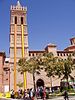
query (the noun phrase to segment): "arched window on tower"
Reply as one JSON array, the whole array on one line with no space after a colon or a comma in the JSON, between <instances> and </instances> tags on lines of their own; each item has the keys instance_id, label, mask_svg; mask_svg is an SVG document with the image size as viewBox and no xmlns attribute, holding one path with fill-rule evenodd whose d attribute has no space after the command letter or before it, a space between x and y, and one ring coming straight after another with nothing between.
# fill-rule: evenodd
<instances>
[{"instance_id":1,"label":"arched window on tower","mask_svg":"<svg viewBox=\"0 0 75 100\"><path fill-rule=\"evenodd\" d=\"M21 17L21 24L23 24L23 17Z\"/></svg>"},{"instance_id":2,"label":"arched window on tower","mask_svg":"<svg viewBox=\"0 0 75 100\"><path fill-rule=\"evenodd\" d=\"M15 24L17 24L17 16L15 16Z\"/></svg>"}]
</instances>

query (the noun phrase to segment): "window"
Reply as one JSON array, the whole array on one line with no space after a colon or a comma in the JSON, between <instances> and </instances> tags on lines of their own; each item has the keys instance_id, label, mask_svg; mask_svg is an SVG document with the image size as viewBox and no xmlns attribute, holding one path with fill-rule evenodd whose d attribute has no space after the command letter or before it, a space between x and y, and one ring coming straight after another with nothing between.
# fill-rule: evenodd
<instances>
[{"instance_id":1,"label":"window","mask_svg":"<svg viewBox=\"0 0 75 100\"><path fill-rule=\"evenodd\" d=\"M23 24L23 17L21 17L21 24Z\"/></svg>"},{"instance_id":2,"label":"window","mask_svg":"<svg viewBox=\"0 0 75 100\"><path fill-rule=\"evenodd\" d=\"M68 52L67 55L68 57Z\"/></svg>"},{"instance_id":3,"label":"window","mask_svg":"<svg viewBox=\"0 0 75 100\"><path fill-rule=\"evenodd\" d=\"M59 56L59 52L57 55Z\"/></svg>"},{"instance_id":4,"label":"window","mask_svg":"<svg viewBox=\"0 0 75 100\"><path fill-rule=\"evenodd\" d=\"M71 40L71 44L72 46L72 42Z\"/></svg>"},{"instance_id":5,"label":"window","mask_svg":"<svg viewBox=\"0 0 75 100\"><path fill-rule=\"evenodd\" d=\"M29 52L29 56L31 56L31 54Z\"/></svg>"},{"instance_id":6,"label":"window","mask_svg":"<svg viewBox=\"0 0 75 100\"><path fill-rule=\"evenodd\" d=\"M64 55L65 57L65 52Z\"/></svg>"},{"instance_id":7,"label":"window","mask_svg":"<svg viewBox=\"0 0 75 100\"><path fill-rule=\"evenodd\" d=\"M15 15L15 24L17 24L17 17Z\"/></svg>"},{"instance_id":8,"label":"window","mask_svg":"<svg viewBox=\"0 0 75 100\"><path fill-rule=\"evenodd\" d=\"M9 63L9 61L5 61L5 63Z\"/></svg>"},{"instance_id":9,"label":"window","mask_svg":"<svg viewBox=\"0 0 75 100\"><path fill-rule=\"evenodd\" d=\"M34 53L31 55L34 56Z\"/></svg>"}]
</instances>

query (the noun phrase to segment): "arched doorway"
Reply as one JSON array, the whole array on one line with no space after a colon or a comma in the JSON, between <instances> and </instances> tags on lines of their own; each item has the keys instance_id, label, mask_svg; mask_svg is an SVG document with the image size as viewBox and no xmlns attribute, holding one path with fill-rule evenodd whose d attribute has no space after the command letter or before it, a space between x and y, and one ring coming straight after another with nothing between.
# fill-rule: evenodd
<instances>
[{"instance_id":1,"label":"arched doorway","mask_svg":"<svg viewBox=\"0 0 75 100\"><path fill-rule=\"evenodd\" d=\"M40 86L44 87L44 81L42 79L38 79L36 82L36 86L38 87L42 87Z\"/></svg>"}]
</instances>

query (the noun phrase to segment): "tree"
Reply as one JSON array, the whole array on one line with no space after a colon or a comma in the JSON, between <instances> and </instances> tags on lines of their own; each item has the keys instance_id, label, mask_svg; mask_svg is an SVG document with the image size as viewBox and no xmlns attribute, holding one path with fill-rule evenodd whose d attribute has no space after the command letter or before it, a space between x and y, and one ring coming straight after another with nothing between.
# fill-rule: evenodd
<instances>
[{"instance_id":1,"label":"tree","mask_svg":"<svg viewBox=\"0 0 75 100\"><path fill-rule=\"evenodd\" d=\"M47 76L50 78L51 82L51 89L52 87L52 77L54 77L55 69L54 69L56 64L57 58L55 57L54 56L52 52L48 53L44 53L42 59L44 71L45 71Z\"/></svg>"},{"instance_id":2,"label":"tree","mask_svg":"<svg viewBox=\"0 0 75 100\"><path fill-rule=\"evenodd\" d=\"M23 87L23 82L21 82L19 81L17 85L20 89L21 88Z\"/></svg>"},{"instance_id":3,"label":"tree","mask_svg":"<svg viewBox=\"0 0 75 100\"><path fill-rule=\"evenodd\" d=\"M18 71L22 73L28 71L29 71L28 62L26 58L21 58L18 62L19 67L18 70Z\"/></svg>"},{"instance_id":4,"label":"tree","mask_svg":"<svg viewBox=\"0 0 75 100\"><path fill-rule=\"evenodd\" d=\"M54 74L58 76L59 77L63 76L62 75L63 68L64 64L63 59L59 58L58 57L54 70L55 68L55 70Z\"/></svg>"},{"instance_id":5,"label":"tree","mask_svg":"<svg viewBox=\"0 0 75 100\"><path fill-rule=\"evenodd\" d=\"M38 57L32 57L28 60L29 72L32 73L33 77L34 90L36 92L35 79L35 73L40 74L40 65Z\"/></svg>"},{"instance_id":6,"label":"tree","mask_svg":"<svg viewBox=\"0 0 75 100\"><path fill-rule=\"evenodd\" d=\"M60 78L63 74L63 76L67 81L68 84L68 78L72 76L71 75L72 72L75 68L74 63L73 65L73 60L70 54L67 58L68 59L58 59L58 61L55 67L56 71L55 69L55 75L58 75Z\"/></svg>"},{"instance_id":7,"label":"tree","mask_svg":"<svg viewBox=\"0 0 75 100\"><path fill-rule=\"evenodd\" d=\"M27 71L30 73L32 73L33 77L34 91L36 91L35 82L35 73L40 74L39 71L40 71L40 67L39 58L37 57L31 57L27 60L24 58L23 58L18 61L18 65L20 66L18 69L19 72L23 73Z\"/></svg>"},{"instance_id":8,"label":"tree","mask_svg":"<svg viewBox=\"0 0 75 100\"><path fill-rule=\"evenodd\" d=\"M26 72L29 71L27 59L26 58L22 58L18 61L19 69L18 67L18 72L25 74L24 75L24 89L26 89L26 77L25 79L26 75Z\"/></svg>"}]
</instances>

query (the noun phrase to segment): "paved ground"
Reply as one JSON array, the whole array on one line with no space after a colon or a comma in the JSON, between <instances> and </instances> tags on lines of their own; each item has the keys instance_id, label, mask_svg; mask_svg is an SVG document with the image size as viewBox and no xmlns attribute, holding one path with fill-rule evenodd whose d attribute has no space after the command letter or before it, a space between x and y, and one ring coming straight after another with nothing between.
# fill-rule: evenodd
<instances>
[{"instance_id":1,"label":"paved ground","mask_svg":"<svg viewBox=\"0 0 75 100\"><path fill-rule=\"evenodd\" d=\"M65 99L61 96L62 97L58 97L47 99L48 100L63 100ZM0 100L24 100L22 99L8 99L0 98ZM75 96L71 96L70 95L69 100L75 100ZM41 99L34 99L37 100L43 100Z\"/></svg>"},{"instance_id":2,"label":"paved ground","mask_svg":"<svg viewBox=\"0 0 75 100\"><path fill-rule=\"evenodd\" d=\"M46 100L64 100L64 97L60 96L62 97L58 97L49 99ZM75 100L75 96L71 96L70 95L69 100ZM39 99L37 100L41 100L43 99Z\"/></svg>"}]
</instances>

